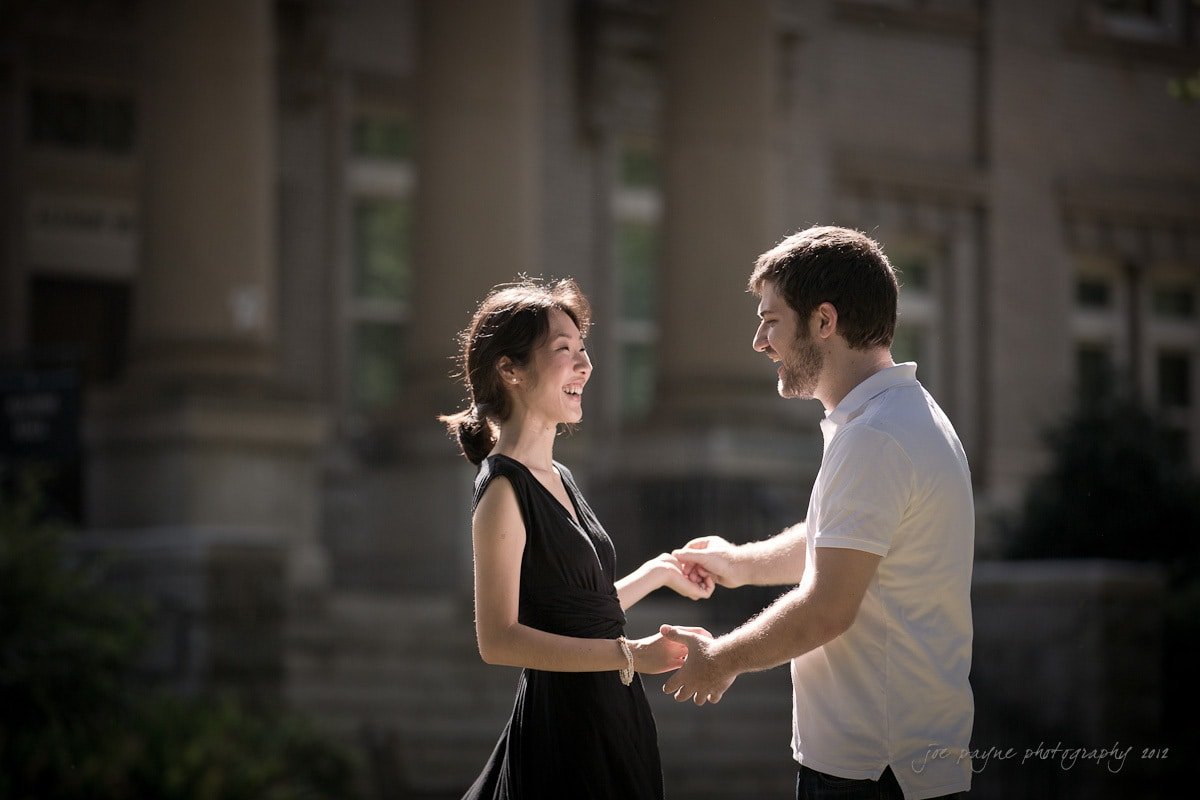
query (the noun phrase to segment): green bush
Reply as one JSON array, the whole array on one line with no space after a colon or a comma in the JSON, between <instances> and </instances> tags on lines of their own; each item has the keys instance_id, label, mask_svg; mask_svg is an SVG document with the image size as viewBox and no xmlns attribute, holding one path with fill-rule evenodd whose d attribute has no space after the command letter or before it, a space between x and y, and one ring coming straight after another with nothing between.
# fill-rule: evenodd
<instances>
[{"instance_id":1,"label":"green bush","mask_svg":"<svg viewBox=\"0 0 1200 800\"><path fill-rule=\"evenodd\" d=\"M1200 482L1171 450L1166 429L1149 410L1124 393L1082 401L1060 425L1046 434L1051 458L1047 470L1031 482L1020 511L1003 522L1008 557L1014 558L1104 558L1157 562L1166 566L1174 580L1191 576L1200 561L1200 540L1194 534L1200 527Z\"/></svg>"},{"instance_id":2,"label":"green bush","mask_svg":"<svg viewBox=\"0 0 1200 800\"><path fill-rule=\"evenodd\" d=\"M250 711L231 697L194 699L160 695L137 709L141 716L130 726L142 734L126 752L130 757L126 779L130 797L155 797L167 800L290 800L353 797L353 765L346 754L301 719L278 712Z\"/></svg>"},{"instance_id":3,"label":"green bush","mask_svg":"<svg viewBox=\"0 0 1200 800\"><path fill-rule=\"evenodd\" d=\"M165 800L318 800L356 797L356 762L352 754L299 718L278 708L252 709L233 697L180 695L146 686L137 668L148 620L145 608L104 586L93 563L71 562L64 544L67 531L43 516L35 489L28 483L0 498L0 800L159 798Z\"/></svg>"}]
</instances>

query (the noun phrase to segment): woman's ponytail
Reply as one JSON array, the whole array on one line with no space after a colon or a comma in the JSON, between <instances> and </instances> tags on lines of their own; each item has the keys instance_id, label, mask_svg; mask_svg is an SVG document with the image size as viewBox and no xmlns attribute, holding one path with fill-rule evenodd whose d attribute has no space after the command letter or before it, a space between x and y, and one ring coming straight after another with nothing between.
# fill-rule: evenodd
<instances>
[{"instance_id":1,"label":"woman's ponytail","mask_svg":"<svg viewBox=\"0 0 1200 800\"><path fill-rule=\"evenodd\" d=\"M457 440L461 453L473 464L478 466L494 447L497 441L498 431L495 424L484 415L478 404L473 404L468 409L449 415L440 416L438 419L445 424L450 435Z\"/></svg>"}]
</instances>

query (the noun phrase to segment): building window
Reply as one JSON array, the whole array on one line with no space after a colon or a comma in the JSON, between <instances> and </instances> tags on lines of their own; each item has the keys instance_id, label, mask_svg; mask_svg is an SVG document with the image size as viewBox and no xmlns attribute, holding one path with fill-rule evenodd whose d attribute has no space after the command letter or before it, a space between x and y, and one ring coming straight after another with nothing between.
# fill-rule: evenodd
<instances>
[{"instance_id":1,"label":"building window","mask_svg":"<svg viewBox=\"0 0 1200 800\"><path fill-rule=\"evenodd\" d=\"M1184 24L1188 14L1183 6L1185 0L1093 0L1090 10L1091 24L1097 33L1117 39L1154 44L1182 44L1184 40Z\"/></svg>"},{"instance_id":2,"label":"building window","mask_svg":"<svg viewBox=\"0 0 1200 800\"><path fill-rule=\"evenodd\" d=\"M407 198L388 198L366 197L357 200L354 208L355 276L355 295L356 299L404 302L408 300L411 282L411 204Z\"/></svg>"},{"instance_id":3,"label":"building window","mask_svg":"<svg viewBox=\"0 0 1200 800\"><path fill-rule=\"evenodd\" d=\"M1193 287L1186 285L1158 285L1152 288L1152 309L1156 317L1167 320L1175 320L1186 321L1195 319L1196 313L1196 293Z\"/></svg>"},{"instance_id":4,"label":"building window","mask_svg":"<svg viewBox=\"0 0 1200 800\"><path fill-rule=\"evenodd\" d=\"M1147 20L1157 19L1162 13L1163 4L1162 0L1096 0L1096 4L1102 12L1116 16L1121 16Z\"/></svg>"},{"instance_id":5,"label":"building window","mask_svg":"<svg viewBox=\"0 0 1200 800\"><path fill-rule=\"evenodd\" d=\"M414 155L413 127L406 118L395 116L380 116L361 116L353 122L353 139L352 148L355 155L362 158L377 161L396 163L410 163Z\"/></svg>"},{"instance_id":6,"label":"building window","mask_svg":"<svg viewBox=\"0 0 1200 800\"><path fill-rule=\"evenodd\" d=\"M1118 378L1118 360L1127 365L1128 355L1123 348L1133 338L1127 329L1128 315L1119 310L1127 305L1126 288L1115 265L1103 259L1085 259L1079 264L1074 283L1074 301L1073 326L1075 342L1075 368L1074 383L1077 390L1087 396L1110 393L1115 387L1114 383Z\"/></svg>"},{"instance_id":7,"label":"building window","mask_svg":"<svg viewBox=\"0 0 1200 800\"><path fill-rule=\"evenodd\" d=\"M1078 346L1076 350L1076 366L1077 388L1085 397L1094 397L1103 395L1111 391L1114 374L1112 347L1104 344L1086 343Z\"/></svg>"},{"instance_id":8,"label":"building window","mask_svg":"<svg viewBox=\"0 0 1200 800\"><path fill-rule=\"evenodd\" d=\"M1171 456L1182 464L1189 460L1193 427L1191 421L1193 416L1192 397L1192 355L1186 352L1160 351L1156 360L1157 400L1165 425L1165 442Z\"/></svg>"},{"instance_id":9,"label":"building window","mask_svg":"<svg viewBox=\"0 0 1200 800\"><path fill-rule=\"evenodd\" d=\"M923 254L914 254L908 253L901 256L902 262L895 265L899 273L899 277L904 290L928 295L931 285L930 265L927 257Z\"/></svg>"},{"instance_id":10,"label":"building window","mask_svg":"<svg viewBox=\"0 0 1200 800\"><path fill-rule=\"evenodd\" d=\"M116 92L99 92L76 88L58 88L34 86L28 95L28 141L30 145L75 152L88 152L110 155L130 155L134 149L136 129L133 95Z\"/></svg>"},{"instance_id":11,"label":"building window","mask_svg":"<svg viewBox=\"0 0 1200 800\"><path fill-rule=\"evenodd\" d=\"M1101 310L1111 308L1113 303L1113 287L1111 281L1105 278L1093 276L1085 276L1079 278L1076 283L1076 303L1080 308Z\"/></svg>"},{"instance_id":12,"label":"building window","mask_svg":"<svg viewBox=\"0 0 1200 800\"><path fill-rule=\"evenodd\" d=\"M620 362L620 415L627 420L644 417L650 410L654 398L657 367L657 301L661 251L661 171L657 151L648 139L628 139L621 142L619 150L618 178L614 199L614 259L618 308L615 332Z\"/></svg>"},{"instance_id":13,"label":"building window","mask_svg":"<svg viewBox=\"0 0 1200 800\"><path fill-rule=\"evenodd\" d=\"M660 166L658 158L652 146L646 142L627 142L623 144L621 152L620 171L620 185L623 189L657 191L661 185Z\"/></svg>"},{"instance_id":14,"label":"building window","mask_svg":"<svg viewBox=\"0 0 1200 800\"><path fill-rule=\"evenodd\" d=\"M405 381L407 325L409 321L413 268L413 130L410 120L402 114L372 111L360 113L352 122L349 179L351 250L347 308L348 328L348 405L352 411L369 413L395 404L399 399Z\"/></svg>"},{"instance_id":15,"label":"building window","mask_svg":"<svg viewBox=\"0 0 1200 800\"><path fill-rule=\"evenodd\" d=\"M1073 324L1076 358L1076 385L1080 391L1090 395L1108 389L1116 380L1126 381L1119 389L1129 388L1153 408L1168 431L1172 448L1183 460L1197 456L1188 452L1200 428L1200 416L1196 414L1194 378L1200 346L1196 336L1197 296L1200 291L1193 269L1162 264L1139 264L1136 269L1125 268L1118 259L1099 256L1081 256L1077 275Z\"/></svg>"},{"instance_id":16,"label":"building window","mask_svg":"<svg viewBox=\"0 0 1200 800\"><path fill-rule=\"evenodd\" d=\"M922 363L924 357L926 342L923 330L914 326L898 326L893 341L892 350L893 358L897 363L910 362Z\"/></svg>"},{"instance_id":17,"label":"building window","mask_svg":"<svg viewBox=\"0 0 1200 800\"><path fill-rule=\"evenodd\" d=\"M1191 405L1191 357L1188 353L1164 351L1159 353L1157 359L1157 396L1160 407L1167 409L1188 409Z\"/></svg>"},{"instance_id":18,"label":"building window","mask_svg":"<svg viewBox=\"0 0 1200 800\"><path fill-rule=\"evenodd\" d=\"M618 221L617 229L620 299L623 320L652 323L654 319L660 231L656 223L636 220Z\"/></svg>"},{"instance_id":19,"label":"building window","mask_svg":"<svg viewBox=\"0 0 1200 800\"><path fill-rule=\"evenodd\" d=\"M920 241L901 242L889 242L888 249L901 286L899 301L899 316L891 350L894 360L898 363L913 361L918 363L922 382L935 389L939 370L938 355L934 346L938 321L936 247L932 243Z\"/></svg>"},{"instance_id":20,"label":"building window","mask_svg":"<svg viewBox=\"0 0 1200 800\"><path fill-rule=\"evenodd\" d=\"M1187 463L1191 449L1191 438L1186 428L1173 427L1163 431L1163 442L1169 458L1178 463Z\"/></svg>"},{"instance_id":21,"label":"building window","mask_svg":"<svg viewBox=\"0 0 1200 800\"><path fill-rule=\"evenodd\" d=\"M405 354L405 333L404 327L384 322L358 321L354 327L352 391L356 406L361 409L379 408L394 404L398 399L403 376L402 370Z\"/></svg>"},{"instance_id":22,"label":"building window","mask_svg":"<svg viewBox=\"0 0 1200 800\"><path fill-rule=\"evenodd\" d=\"M1195 403L1196 388L1194 384L1197 361L1200 357L1200 341L1196 337L1197 295L1200 289L1194 270L1177 267L1173 269L1163 268L1149 272L1146 288L1148 365L1152 371L1147 377L1146 395L1154 399L1167 429L1168 441L1172 451L1180 460L1195 463L1200 453L1192 452L1200 429L1200 418Z\"/></svg>"},{"instance_id":23,"label":"building window","mask_svg":"<svg viewBox=\"0 0 1200 800\"><path fill-rule=\"evenodd\" d=\"M87 386L95 386L114 383L122 378L127 361L132 289L127 281L99 279L88 276L47 274L32 277L29 288L30 304L30 345L35 353L54 354L78 369Z\"/></svg>"}]
</instances>

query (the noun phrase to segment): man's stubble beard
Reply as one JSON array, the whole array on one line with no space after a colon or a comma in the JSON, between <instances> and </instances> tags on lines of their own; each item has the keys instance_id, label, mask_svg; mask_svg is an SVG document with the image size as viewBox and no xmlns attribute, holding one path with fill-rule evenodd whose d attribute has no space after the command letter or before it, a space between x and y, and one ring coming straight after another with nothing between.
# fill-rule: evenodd
<instances>
[{"instance_id":1,"label":"man's stubble beard","mask_svg":"<svg viewBox=\"0 0 1200 800\"><path fill-rule=\"evenodd\" d=\"M778 390L781 397L795 399L813 399L824 362L824 354L817 343L809 336L802 336L797 339L787 356L782 361L782 373L779 378Z\"/></svg>"}]
</instances>

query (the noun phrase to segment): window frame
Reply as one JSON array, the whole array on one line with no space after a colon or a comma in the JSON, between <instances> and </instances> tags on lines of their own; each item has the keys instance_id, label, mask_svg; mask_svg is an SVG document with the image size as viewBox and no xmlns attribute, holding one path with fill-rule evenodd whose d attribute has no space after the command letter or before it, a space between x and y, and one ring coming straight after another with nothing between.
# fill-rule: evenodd
<instances>
[{"instance_id":1,"label":"window frame","mask_svg":"<svg viewBox=\"0 0 1200 800\"><path fill-rule=\"evenodd\" d=\"M887 238L885 249L893 266L897 270L900 286L896 334L916 329L921 341L921 351L913 356L919 367L918 378L932 392L937 393L945 371L946 357L942 350L945 320L942 310L946 302L946 272L950 268L945 243L937 236L911 231L897 233ZM923 260L927 276L925 287L906 285L902 264L916 257Z\"/></svg>"},{"instance_id":2,"label":"window frame","mask_svg":"<svg viewBox=\"0 0 1200 800\"><path fill-rule=\"evenodd\" d=\"M1101 0L1089 0L1089 22L1096 33L1119 40L1150 44L1181 44L1184 34L1182 26L1186 18L1185 10L1177 0L1157 0L1158 10L1152 14L1141 14L1104 8Z\"/></svg>"},{"instance_id":3,"label":"window frame","mask_svg":"<svg viewBox=\"0 0 1200 800\"><path fill-rule=\"evenodd\" d=\"M1075 302L1072 308L1072 333L1075 353L1084 347L1106 347L1111 356L1114 377L1127 376L1135 383L1131 387L1168 427L1182 432L1188 443L1188 460L1193 466L1200 465L1200 341L1197 333L1197 318L1200 314L1200 274L1181 265L1158 261L1130 268L1119 256L1077 252L1075 259L1075 279L1099 279L1108 281L1112 287L1112 301L1107 309L1090 308ZM1189 361L1189 405L1174 407L1163 406L1160 394L1160 359L1165 354L1183 355ZM1155 291L1163 287L1190 287L1193 293L1194 311L1192 317L1174 317L1155 312ZM1075 362L1075 387L1082 390L1078 361ZM1138 320L1136 332L1131 329L1134 319ZM1132 364L1137 364L1137 374L1132 374Z\"/></svg>"},{"instance_id":4,"label":"window frame","mask_svg":"<svg viewBox=\"0 0 1200 800\"><path fill-rule=\"evenodd\" d=\"M616 308L612 328L612 351L618 361L616 372L618 376L615 389L616 417L622 424L633 423L645 418L651 411L657 383L657 348L659 340L659 321L655 313L648 318L634 318L625 313L623 291L623 271L625 266L621 261L621 245L622 227L627 224L647 225L656 231L657 248L650 269L661 276L664 205L661 150L652 136L631 134L618 137L616 141L613 189L610 206L612 254L611 261L613 293ZM629 401L629 367L625 352L631 347L647 347L652 351L650 399L644 407L631 407ZM626 159L631 148L643 150L642 154L658 164L652 172L657 181L647 184L625 182ZM655 281L655 292L660 291L660 281ZM657 308L657 299L651 298L652 305Z\"/></svg>"},{"instance_id":5,"label":"window frame","mask_svg":"<svg viewBox=\"0 0 1200 800\"><path fill-rule=\"evenodd\" d=\"M342 228L344 232L338 298L339 364L337 398L343 425L351 435L362 435L383 421L403 395L403 377L395 389L395 400L377 405L364 404L359 396L358 378L359 358L359 332L367 326L392 325L402 337L408 331L413 320L409 298L393 299L363 296L359 291L359 210L363 202L396 201L408 203L410 216L415 213L417 182L415 151L399 158L376 157L356 151L356 127L366 116L413 126L413 114L403 103L371 102L360 98L351 103L343 119L343 195ZM409 241L410 278L415 276L416 267L413 243ZM402 363L397 367L403 375L406 365ZM416 228L410 223L410 236Z\"/></svg>"}]
</instances>

